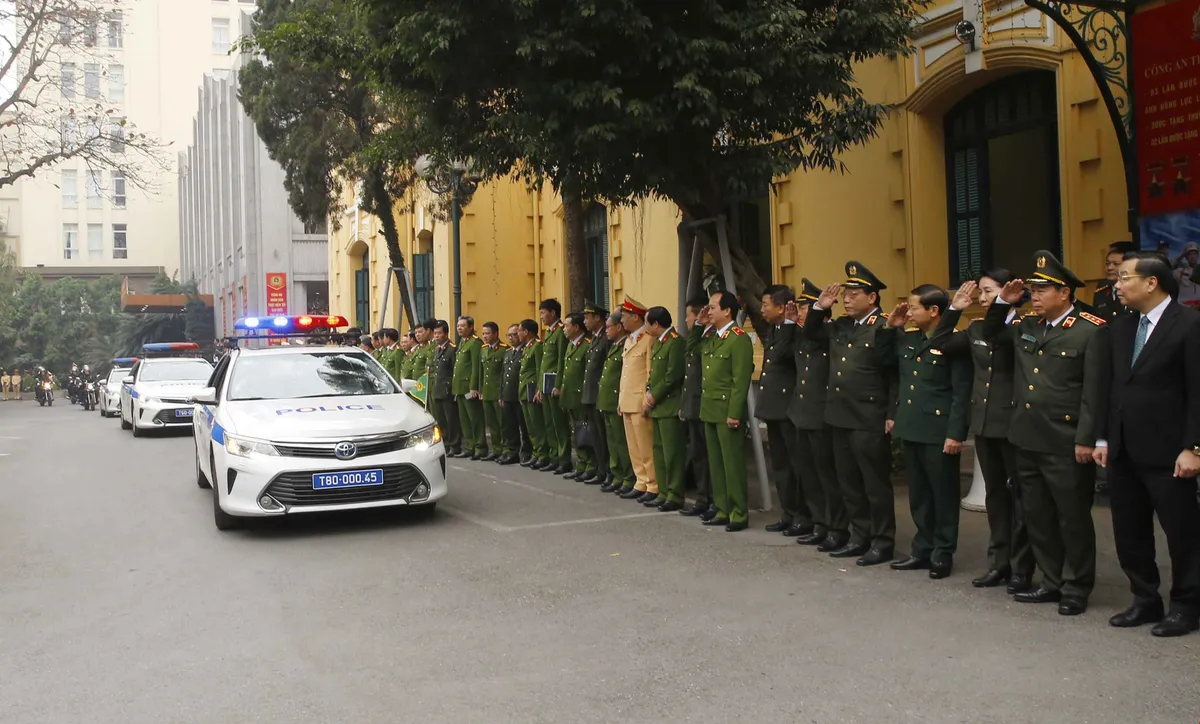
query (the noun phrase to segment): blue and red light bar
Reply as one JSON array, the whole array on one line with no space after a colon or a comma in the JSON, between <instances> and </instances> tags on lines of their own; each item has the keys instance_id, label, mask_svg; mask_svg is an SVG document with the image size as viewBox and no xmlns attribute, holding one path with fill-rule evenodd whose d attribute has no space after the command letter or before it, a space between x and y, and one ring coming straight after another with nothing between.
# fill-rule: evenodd
<instances>
[{"instance_id":1,"label":"blue and red light bar","mask_svg":"<svg viewBox=\"0 0 1200 724\"><path fill-rule=\"evenodd\" d=\"M143 345L143 351L148 354L176 352L196 352L200 349L198 344L190 342L169 342L165 343L148 343Z\"/></svg>"},{"instance_id":2,"label":"blue and red light bar","mask_svg":"<svg viewBox=\"0 0 1200 724\"><path fill-rule=\"evenodd\" d=\"M237 319L234 325L234 330L266 330L280 333L315 332L348 326L348 322L344 317L336 315L302 315L300 316L281 316L249 317Z\"/></svg>"},{"instance_id":3,"label":"blue and red light bar","mask_svg":"<svg viewBox=\"0 0 1200 724\"><path fill-rule=\"evenodd\" d=\"M139 358L131 357L123 357L121 358L114 358L112 361L112 367L122 367L131 366L137 362Z\"/></svg>"}]
</instances>

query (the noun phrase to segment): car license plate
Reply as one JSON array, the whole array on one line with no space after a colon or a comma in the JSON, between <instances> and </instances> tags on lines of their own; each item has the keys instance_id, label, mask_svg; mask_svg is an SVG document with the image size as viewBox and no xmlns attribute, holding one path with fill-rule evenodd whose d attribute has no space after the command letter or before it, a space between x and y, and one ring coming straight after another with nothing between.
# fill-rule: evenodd
<instances>
[{"instance_id":1,"label":"car license plate","mask_svg":"<svg viewBox=\"0 0 1200 724\"><path fill-rule=\"evenodd\" d=\"M373 469L371 470L343 471L328 473L321 473L313 474L313 489L328 489L380 485L384 483L383 469Z\"/></svg>"},{"instance_id":2,"label":"car license plate","mask_svg":"<svg viewBox=\"0 0 1200 724\"><path fill-rule=\"evenodd\" d=\"M177 409L174 416L182 418L186 417L189 418L193 416L193 409Z\"/></svg>"}]
</instances>

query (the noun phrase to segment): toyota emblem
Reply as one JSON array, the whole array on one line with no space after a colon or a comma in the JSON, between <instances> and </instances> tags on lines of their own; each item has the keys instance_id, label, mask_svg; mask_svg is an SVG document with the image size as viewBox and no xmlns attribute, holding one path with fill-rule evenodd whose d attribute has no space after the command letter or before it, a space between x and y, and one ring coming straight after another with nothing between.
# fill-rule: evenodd
<instances>
[{"instance_id":1,"label":"toyota emblem","mask_svg":"<svg viewBox=\"0 0 1200 724\"><path fill-rule=\"evenodd\" d=\"M334 453L336 458L342 460L350 460L357 456L357 446L353 443L348 441L344 441L336 444L334 448Z\"/></svg>"}]
</instances>

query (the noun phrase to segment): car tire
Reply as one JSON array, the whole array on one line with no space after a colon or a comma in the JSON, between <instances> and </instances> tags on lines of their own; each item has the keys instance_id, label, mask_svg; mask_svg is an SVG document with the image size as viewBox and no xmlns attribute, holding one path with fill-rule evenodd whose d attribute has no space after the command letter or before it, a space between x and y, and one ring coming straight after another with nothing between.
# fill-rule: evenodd
<instances>
[{"instance_id":1,"label":"car tire","mask_svg":"<svg viewBox=\"0 0 1200 724\"><path fill-rule=\"evenodd\" d=\"M214 522L215 526L218 530L225 531L236 529L241 526L241 519L236 516L230 515L221 508L219 502L219 492L218 485L214 483L211 487L213 492L213 506ZM210 467L214 480L217 478L215 464L215 457L210 454Z\"/></svg>"},{"instance_id":2,"label":"car tire","mask_svg":"<svg viewBox=\"0 0 1200 724\"><path fill-rule=\"evenodd\" d=\"M120 417L120 426L122 430L129 430L131 427L131 423L126 422L123 411L123 406L118 409L118 414Z\"/></svg>"},{"instance_id":3,"label":"car tire","mask_svg":"<svg viewBox=\"0 0 1200 724\"><path fill-rule=\"evenodd\" d=\"M196 482L199 488L204 489L208 489L211 487L211 483L207 478L200 463L200 454L198 444L195 447L195 452Z\"/></svg>"},{"instance_id":4,"label":"car tire","mask_svg":"<svg viewBox=\"0 0 1200 724\"><path fill-rule=\"evenodd\" d=\"M132 434L134 438L139 438L143 437L145 433L135 424L131 423Z\"/></svg>"}]
</instances>

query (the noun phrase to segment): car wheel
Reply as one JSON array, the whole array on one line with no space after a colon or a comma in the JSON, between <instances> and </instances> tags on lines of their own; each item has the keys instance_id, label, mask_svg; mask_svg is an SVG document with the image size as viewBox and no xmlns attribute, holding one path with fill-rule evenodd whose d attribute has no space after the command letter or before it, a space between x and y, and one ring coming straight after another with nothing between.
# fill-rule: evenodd
<instances>
[{"instance_id":1,"label":"car wheel","mask_svg":"<svg viewBox=\"0 0 1200 724\"><path fill-rule=\"evenodd\" d=\"M132 435L136 438L141 438L145 433L135 424L131 422Z\"/></svg>"},{"instance_id":2,"label":"car wheel","mask_svg":"<svg viewBox=\"0 0 1200 724\"><path fill-rule=\"evenodd\" d=\"M207 489L211 487L211 485L204 472L200 463L200 455L198 443L195 447L196 484L202 489Z\"/></svg>"},{"instance_id":3,"label":"car wheel","mask_svg":"<svg viewBox=\"0 0 1200 724\"><path fill-rule=\"evenodd\" d=\"M120 417L120 426L122 430L128 430L132 427L130 423L126 422L122 406L118 409L118 414Z\"/></svg>"},{"instance_id":4,"label":"car wheel","mask_svg":"<svg viewBox=\"0 0 1200 724\"><path fill-rule=\"evenodd\" d=\"M237 516L230 515L221 508L219 502L219 487L216 483L211 486L213 493L213 502L214 524L217 529L223 531L231 530L240 527L241 521ZM212 472L214 480L218 478L215 466L215 457L210 454L210 469Z\"/></svg>"}]
</instances>

